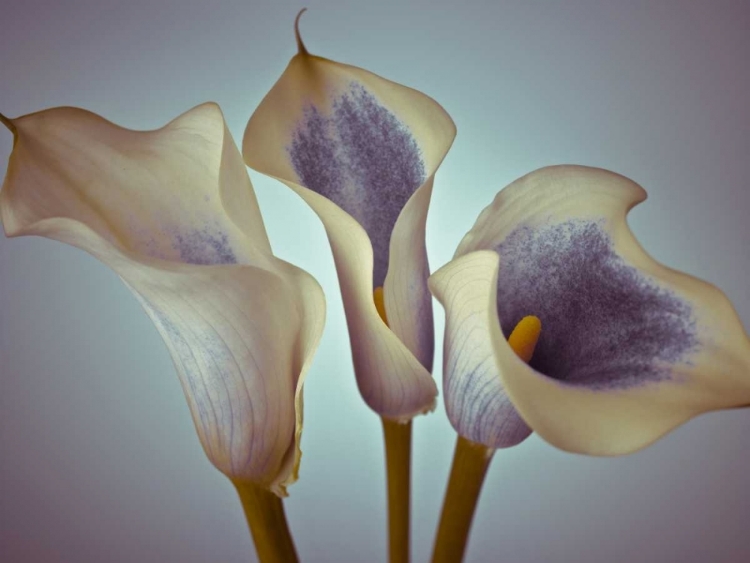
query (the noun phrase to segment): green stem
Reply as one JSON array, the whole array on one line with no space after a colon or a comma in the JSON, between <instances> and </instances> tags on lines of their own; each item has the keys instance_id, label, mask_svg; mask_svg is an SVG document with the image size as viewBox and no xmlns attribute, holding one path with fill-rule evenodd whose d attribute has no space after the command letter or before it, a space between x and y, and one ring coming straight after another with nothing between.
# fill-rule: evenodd
<instances>
[{"instance_id":1,"label":"green stem","mask_svg":"<svg viewBox=\"0 0 750 563\"><path fill-rule=\"evenodd\" d=\"M297 563L298 559L291 534L288 526L281 498L267 489L253 483L244 483L234 482L240 497L257 552L259 563Z\"/></svg>"},{"instance_id":2,"label":"green stem","mask_svg":"<svg viewBox=\"0 0 750 563\"><path fill-rule=\"evenodd\" d=\"M386 460L388 496L389 548L389 563L408 563L410 559L410 486L412 422L400 423L383 418L383 424Z\"/></svg>"},{"instance_id":3,"label":"green stem","mask_svg":"<svg viewBox=\"0 0 750 563\"><path fill-rule=\"evenodd\" d=\"M468 440L459 436L457 441L449 480L435 543L432 560L433 563L460 563L463 559L474 514L486 473L495 450Z\"/></svg>"}]
</instances>

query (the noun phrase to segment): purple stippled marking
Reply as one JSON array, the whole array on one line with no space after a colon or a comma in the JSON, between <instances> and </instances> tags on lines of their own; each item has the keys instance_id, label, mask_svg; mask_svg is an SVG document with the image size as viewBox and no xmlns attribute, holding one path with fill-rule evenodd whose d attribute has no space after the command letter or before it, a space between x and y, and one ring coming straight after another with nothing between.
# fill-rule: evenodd
<instances>
[{"instance_id":1,"label":"purple stippled marking","mask_svg":"<svg viewBox=\"0 0 750 563\"><path fill-rule=\"evenodd\" d=\"M185 378L185 382L190 390L190 396L194 402L204 431L208 431L210 427L209 418L213 418L216 425L216 415L212 408L207 391L203 392L199 391L201 387L205 389L206 383L201 376L201 370L194 353L181 331L164 312L152 304L142 295L138 294L146 310L151 312L157 326L161 326L165 338L172 346L176 355L174 359L178 366L182 368Z\"/></svg>"},{"instance_id":2,"label":"purple stippled marking","mask_svg":"<svg viewBox=\"0 0 750 563\"><path fill-rule=\"evenodd\" d=\"M669 366L683 362L698 348L697 329L690 305L674 293L661 287L627 264L615 253L610 237L598 222L577 220L538 228L523 226L515 229L497 249L501 256L498 284L498 312L506 337L522 317L533 314L542 320L542 332L530 366L549 377L596 389L625 388L670 378Z\"/></svg>"},{"instance_id":3,"label":"purple stippled marking","mask_svg":"<svg viewBox=\"0 0 750 563\"><path fill-rule=\"evenodd\" d=\"M366 231L373 245L374 257L373 286L382 286L388 267L390 235L400 212L414 191L425 182L425 170L419 148L406 126L384 107L360 84L352 83L349 92L334 99L331 116L321 114L314 106L307 108L288 148L292 164L302 183L307 187L333 201L358 221Z\"/></svg>"},{"instance_id":4,"label":"purple stippled marking","mask_svg":"<svg viewBox=\"0 0 750 563\"><path fill-rule=\"evenodd\" d=\"M180 256L181 261L191 264L202 265L236 264L237 259L232 249L226 234L217 229L206 227L201 230L196 230L185 233L174 233L173 238L173 246Z\"/></svg>"}]
</instances>

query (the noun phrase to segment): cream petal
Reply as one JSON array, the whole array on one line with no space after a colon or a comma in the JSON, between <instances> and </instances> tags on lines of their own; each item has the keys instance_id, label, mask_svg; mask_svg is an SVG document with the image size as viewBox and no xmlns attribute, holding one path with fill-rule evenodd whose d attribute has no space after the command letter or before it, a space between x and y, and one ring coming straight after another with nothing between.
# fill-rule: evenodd
<instances>
[{"instance_id":1,"label":"cream petal","mask_svg":"<svg viewBox=\"0 0 750 563\"><path fill-rule=\"evenodd\" d=\"M619 455L640 449L700 412L750 404L750 342L733 307L721 291L710 284L660 265L645 252L627 226L627 211L645 199L645 191L631 180L604 170L574 166L544 168L523 177L501 191L461 243L456 256L470 256L475 249L493 249L499 256L499 273L488 312L496 369L509 397L530 427L556 446L570 451L600 455ZM537 315L542 321L542 334L529 367L516 357L505 339L520 313ZM485 264L484 277L494 268Z\"/></svg>"},{"instance_id":2,"label":"cream petal","mask_svg":"<svg viewBox=\"0 0 750 563\"><path fill-rule=\"evenodd\" d=\"M434 181L434 174L415 193L407 203L397 221L391 237L390 246L390 266L384 284L385 306L389 327L428 371L432 371L434 352L434 322L431 296L427 284L427 280L430 274L425 242L427 214Z\"/></svg>"},{"instance_id":3,"label":"cream petal","mask_svg":"<svg viewBox=\"0 0 750 563\"><path fill-rule=\"evenodd\" d=\"M428 267L424 239L424 224L432 188L433 176L455 137L455 125L440 105L426 95L363 70L309 54L300 43L300 50L249 120L243 142L244 161L254 169L281 180L305 199L324 222L335 258L347 316L358 384L367 404L382 415L403 420L431 408L437 391L429 373L432 365L433 345L431 300L426 285ZM392 329L384 326L373 304L373 288L384 284L386 312Z\"/></svg>"},{"instance_id":4,"label":"cream petal","mask_svg":"<svg viewBox=\"0 0 750 563\"><path fill-rule=\"evenodd\" d=\"M309 274L272 256L245 166L216 106L206 104L188 112L157 132L126 131L92 114L72 108L53 109L12 121L18 133L0 198L0 213L8 236L40 235L82 248L115 270L139 299L166 342L178 372L201 443L211 462L231 479L261 483L281 496L297 474L302 416L302 383L324 328L325 304L322 290ZM219 235L206 231L205 225L215 225ZM224 206L233 206L231 216Z\"/></svg>"},{"instance_id":5,"label":"cream petal","mask_svg":"<svg viewBox=\"0 0 750 563\"><path fill-rule=\"evenodd\" d=\"M90 112L75 108L55 108L14 119L16 139L3 190L3 221L6 232L12 236L25 226L50 217L68 217L87 225L112 244L122 250L164 260L200 264L244 263L259 254L270 254L270 248L256 200L240 155L229 134L219 107L210 102L192 109L158 130L149 132L133 131L119 127Z\"/></svg>"},{"instance_id":6,"label":"cream petal","mask_svg":"<svg viewBox=\"0 0 750 563\"><path fill-rule=\"evenodd\" d=\"M530 435L531 431L518 414L505 392L495 364L494 348L488 328L489 315L495 308L494 292L496 280L493 276L497 263L497 253L478 251L454 259L429 277L429 288L445 309L444 359L443 364L443 392L448 418L458 434L471 441L492 448L503 448L516 445Z\"/></svg>"},{"instance_id":7,"label":"cream petal","mask_svg":"<svg viewBox=\"0 0 750 563\"><path fill-rule=\"evenodd\" d=\"M358 223L329 200L307 189L288 183L324 221L333 253L346 314L357 381L360 392L368 406L381 415L395 420L404 421L418 414L432 410L437 390L431 375L381 319L376 310L368 273L372 266L372 251L365 232Z\"/></svg>"}]
</instances>

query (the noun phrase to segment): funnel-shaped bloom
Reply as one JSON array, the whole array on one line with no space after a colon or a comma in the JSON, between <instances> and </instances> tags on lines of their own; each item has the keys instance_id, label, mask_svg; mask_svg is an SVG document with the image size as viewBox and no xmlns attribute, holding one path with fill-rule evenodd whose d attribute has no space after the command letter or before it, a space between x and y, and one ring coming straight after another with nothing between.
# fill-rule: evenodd
<instances>
[{"instance_id":1,"label":"funnel-shaped bloom","mask_svg":"<svg viewBox=\"0 0 750 563\"><path fill-rule=\"evenodd\" d=\"M299 51L249 120L243 142L243 156L249 167L281 180L303 198L319 216L326 229L335 260L346 313L358 386L366 403L381 416L404 421L433 407L437 389L430 374L434 351L434 338L431 299L426 280L429 274L425 244L425 223L435 173L455 137L455 125L440 105L426 95L361 69L309 54L297 34ZM387 324L376 310L373 293L379 296L382 287Z\"/></svg>"},{"instance_id":2,"label":"funnel-shaped bloom","mask_svg":"<svg viewBox=\"0 0 750 563\"><path fill-rule=\"evenodd\" d=\"M575 166L559 166L540 169L518 180L500 192L461 243L453 260L430 277L430 288L446 309L444 392L450 421L461 436L493 448L507 447L522 441L532 429L552 444L566 450L597 455L622 455L646 446L670 430L701 412L750 404L750 341L733 307L722 292L710 284L662 266L645 253L625 221L628 211L647 197L645 191L631 180L605 170ZM528 314L541 319L541 334L529 366L512 351L506 339L517 322Z\"/></svg>"},{"instance_id":3,"label":"funnel-shaped bloom","mask_svg":"<svg viewBox=\"0 0 750 563\"><path fill-rule=\"evenodd\" d=\"M296 476L302 420L302 383L324 325L325 303L321 288L310 275L272 255L256 199L240 154L229 133L218 105L205 104L188 111L157 131L139 132L123 129L90 112L73 108L57 108L10 120L3 118L16 137L0 199L0 214L7 236L40 235L80 247L111 267L133 291L165 340L178 372L201 443L213 465L233 480L261 484L281 495Z\"/></svg>"}]
</instances>

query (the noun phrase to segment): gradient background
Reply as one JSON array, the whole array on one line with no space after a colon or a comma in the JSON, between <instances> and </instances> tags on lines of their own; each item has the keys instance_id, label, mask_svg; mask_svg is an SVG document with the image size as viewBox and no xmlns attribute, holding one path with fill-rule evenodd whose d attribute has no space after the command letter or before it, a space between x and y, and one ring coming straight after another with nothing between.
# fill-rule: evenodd
<instances>
[{"instance_id":1,"label":"gradient background","mask_svg":"<svg viewBox=\"0 0 750 563\"><path fill-rule=\"evenodd\" d=\"M750 8L746 0L689 2L489 2L381 1L354 5L335 0L309 3L301 31L311 52L365 68L428 93L444 105L459 127L456 142L439 172L428 224L428 249L433 269L446 262L478 213L504 185L528 171L548 164L577 163L613 169L643 184L651 198L631 214L632 229L657 260L718 284L733 300L746 326L750 326L748 211L750 207ZM0 240L0 562L248 562L256 559L234 488L208 462L201 449L167 351L135 299L112 272L81 251L44 239ZM704 414L641 453L618 459L594 459L557 452L536 437L495 456L478 509L466 560L476 562L737 562L750 560L750 410ZM156 128L196 104L212 99L220 103L238 143L248 118L295 52L292 23L300 2L206 1L8 0L0 11L0 110L11 117L57 105L83 106L129 128ZM330 251L320 223L300 199L279 183L251 174L276 254L310 271L323 285L329 301L329 323L308 380L301 480L291 488L286 509L302 560L309 562L385 561L386 540L383 454L379 419L362 403L355 386L344 319ZM435 413L415 421L413 484L413 560L425 561L429 556L455 439L441 404ZM3 175L13 139L0 131L0 171ZM436 303L437 334L442 335L442 311Z\"/></svg>"}]
</instances>

